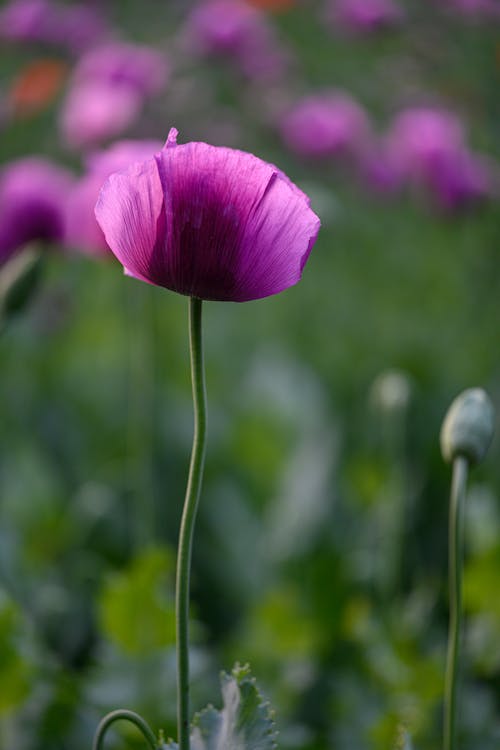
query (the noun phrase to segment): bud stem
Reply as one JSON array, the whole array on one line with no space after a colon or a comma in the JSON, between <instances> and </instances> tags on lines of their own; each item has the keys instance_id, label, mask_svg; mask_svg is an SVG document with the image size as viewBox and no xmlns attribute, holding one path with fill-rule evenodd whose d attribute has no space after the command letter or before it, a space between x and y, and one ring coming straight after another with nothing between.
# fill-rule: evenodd
<instances>
[{"instance_id":1,"label":"bud stem","mask_svg":"<svg viewBox=\"0 0 500 750\"><path fill-rule=\"evenodd\" d=\"M458 455L453 462L453 471L450 501L449 524L449 601L450 611L448 645L445 680L444 727L444 750L457 750L456 729L456 721L458 694L460 646L462 623L462 577L463 555L463 518L468 470L468 461L464 456Z\"/></svg>"},{"instance_id":2,"label":"bud stem","mask_svg":"<svg viewBox=\"0 0 500 750\"><path fill-rule=\"evenodd\" d=\"M156 750L157 746L156 738L148 725L142 717L134 712L124 709L118 709L106 715L101 721L96 731L93 744L93 750L101 750L107 730L115 722L121 720L127 721L135 725L143 735L151 750Z\"/></svg>"}]
</instances>

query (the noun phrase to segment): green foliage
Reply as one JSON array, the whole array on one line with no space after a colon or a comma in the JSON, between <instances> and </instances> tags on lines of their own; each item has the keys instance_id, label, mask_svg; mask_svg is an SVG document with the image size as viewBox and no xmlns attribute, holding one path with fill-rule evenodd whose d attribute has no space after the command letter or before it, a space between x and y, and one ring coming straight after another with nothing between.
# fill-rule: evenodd
<instances>
[{"instance_id":1,"label":"green foliage","mask_svg":"<svg viewBox=\"0 0 500 750\"><path fill-rule=\"evenodd\" d=\"M128 654L137 655L146 654L175 643L175 612L174 608L172 578L174 567L174 557L170 549L157 547L143 550L131 563L128 568L110 577L103 587L100 599L100 617L103 634Z\"/></svg>"},{"instance_id":2,"label":"green foliage","mask_svg":"<svg viewBox=\"0 0 500 750\"><path fill-rule=\"evenodd\" d=\"M272 710L267 702L263 700L248 666L242 667L237 664L230 674L223 673L221 677L221 685L223 701L223 707L220 711L210 706L196 715L193 722L192 744L193 750L274 750L276 746L276 735Z\"/></svg>"},{"instance_id":3,"label":"green foliage","mask_svg":"<svg viewBox=\"0 0 500 750\"><path fill-rule=\"evenodd\" d=\"M31 680L33 675L30 663L22 654L19 648L19 630L21 618L17 608L5 595L0 592L0 716L7 714L21 704L29 693Z\"/></svg>"}]
</instances>

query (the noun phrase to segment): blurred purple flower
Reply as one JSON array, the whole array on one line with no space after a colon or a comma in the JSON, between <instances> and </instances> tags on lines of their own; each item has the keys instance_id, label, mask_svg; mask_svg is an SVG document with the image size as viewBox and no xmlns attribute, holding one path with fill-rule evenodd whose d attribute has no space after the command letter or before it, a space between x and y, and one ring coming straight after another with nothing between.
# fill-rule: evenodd
<instances>
[{"instance_id":1,"label":"blurred purple flower","mask_svg":"<svg viewBox=\"0 0 500 750\"><path fill-rule=\"evenodd\" d=\"M469 17L479 19L483 18L488 19L500 19L500 5L498 0L448 0L448 4L452 10L456 10Z\"/></svg>"},{"instance_id":2,"label":"blurred purple flower","mask_svg":"<svg viewBox=\"0 0 500 750\"><path fill-rule=\"evenodd\" d=\"M403 111L396 118L386 138L385 151L387 162L401 183L406 181L429 189L442 207L451 209L485 196L491 192L492 184L491 171L485 160L471 154L466 145L464 129L459 119L453 114L445 110L432 108L416 108Z\"/></svg>"},{"instance_id":3,"label":"blurred purple flower","mask_svg":"<svg viewBox=\"0 0 500 750\"><path fill-rule=\"evenodd\" d=\"M318 234L320 222L310 207L309 199L277 168L248 153L201 143L176 144L177 131L172 128L165 146L155 157L110 177L103 186L96 208L96 217L105 234L109 246L124 266L126 273L139 279L184 294L206 299L243 302L276 294L299 281L306 261Z\"/></svg>"},{"instance_id":4,"label":"blurred purple flower","mask_svg":"<svg viewBox=\"0 0 500 750\"><path fill-rule=\"evenodd\" d=\"M65 244L91 254L100 255L111 254L104 235L95 217L94 209L101 187L108 176L124 169L135 163L140 163L150 158L161 149L161 143L156 141L121 141L114 144L107 150L92 154L87 160L87 174L74 184L68 195L66 206Z\"/></svg>"},{"instance_id":5,"label":"blurred purple flower","mask_svg":"<svg viewBox=\"0 0 500 750\"><path fill-rule=\"evenodd\" d=\"M72 87L68 93L60 115L60 128L65 141L72 148L86 148L120 135L139 115L142 105L142 99L134 90L127 87L116 87L106 83L88 82Z\"/></svg>"},{"instance_id":6,"label":"blurred purple flower","mask_svg":"<svg viewBox=\"0 0 500 750\"><path fill-rule=\"evenodd\" d=\"M30 242L38 240L57 241L62 239L64 228L64 214L66 197L71 187L73 179L69 172L42 158L36 157L28 157L10 163L3 168L0 174L0 263L5 262L18 249Z\"/></svg>"},{"instance_id":7,"label":"blurred purple flower","mask_svg":"<svg viewBox=\"0 0 500 750\"><path fill-rule=\"evenodd\" d=\"M352 33L368 33L397 24L402 20L403 16L402 10L391 0L330 0L327 10L327 19L340 28Z\"/></svg>"},{"instance_id":8,"label":"blurred purple flower","mask_svg":"<svg viewBox=\"0 0 500 750\"><path fill-rule=\"evenodd\" d=\"M132 44L120 41L110 41L88 51L79 61L74 73L74 79L75 83L99 82L105 84L127 87L136 91L142 96L146 96L154 94L161 90L167 79L168 69L166 58L163 54L149 47Z\"/></svg>"},{"instance_id":9,"label":"blurred purple flower","mask_svg":"<svg viewBox=\"0 0 500 750\"><path fill-rule=\"evenodd\" d=\"M256 8L241 0L205 0L192 10L187 25L187 34L195 53L203 55L217 55L225 57L237 63L241 71L250 78L274 78L283 72L288 62L286 53L279 43L264 14Z\"/></svg>"},{"instance_id":10,"label":"blurred purple flower","mask_svg":"<svg viewBox=\"0 0 500 750\"><path fill-rule=\"evenodd\" d=\"M442 165L441 169L432 175L431 185L440 206L446 210L455 210L492 195L493 191L493 175L491 167L486 160L467 151L463 151Z\"/></svg>"},{"instance_id":11,"label":"blurred purple flower","mask_svg":"<svg viewBox=\"0 0 500 750\"><path fill-rule=\"evenodd\" d=\"M70 49L74 53L79 54L95 45L111 33L107 23L97 8L82 4L73 4L75 5L59 6L57 22L53 30L53 42Z\"/></svg>"},{"instance_id":12,"label":"blurred purple flower","mask_svg":"<svg viewBox=\"0 0 500 750\"><path fill-rule=\"evenodd\" d=\"M149 48L120 42L111 42L91 50L82 57L74 72L70 87L60 115L61 132L66 142L73 148L90 147L122 133L139 115L145 99L161 90L167 79L168 69L165 57L160 53Z\"/></svg>"},{"instance_id":13,"label":"blurred purple flower","mask_svg":"<svg viewBox=\"0 0 500 750\"><path fill-rule=\"evenodd\" d=\"M81 4L69 6L54 3L49 0L13 0L0 11L0 38L21 42L40 42L62 46L73 52L77 53L94 44L106 34L109 30L103 18L96 8Z\"/></svg>"},{"instance_id":14,"label":"blurred purple flower","mask_svg":"<svg viewBox=\"0 0 500 750\"><path fill-rule=\"evenodd\" d=\"M403 111L397 115L389 132L386 140L388 153L392 162L403 178L421 178L426 179L452 157L463 150L465 146L465 135L463 127L459 119L453 114L445 110L433 108L412 108Z\"/></svg>"},{"instance_id":15,"label":"blurred purple flower","mask_svg":"<svg viewBox=\"0 0 500 750\"><path fill-rule=\"evenodd\" d=\"M280 131L287 146L301 156L321 158L334 156L357 155L364 150L370 138L370 125L364 110L349 96L341 92L330 91L308 96L300 100L281 118Z\"/></svg>"}]
</instances>

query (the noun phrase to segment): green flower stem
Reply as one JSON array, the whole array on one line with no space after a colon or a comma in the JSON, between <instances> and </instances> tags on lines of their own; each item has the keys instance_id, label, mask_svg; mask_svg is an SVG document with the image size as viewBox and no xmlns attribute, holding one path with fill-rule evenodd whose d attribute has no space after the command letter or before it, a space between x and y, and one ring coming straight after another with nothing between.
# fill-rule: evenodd
<instances>
[{"instance_id":1,"label":"green flower stem","mask_svg":"<svg viewBox=\"0 0 500 750\"><path fill-rule=\"evenodd\" d=\"M445 681L444 730L444 750L456 750L457 746L456 735L456 722L458 691L458 680L460 649L460 640L462 624L462 581L463 537L463 518L468 470L468 462L466 458L459 455L454 460L450 503L449 526L449 589L450 611L448 646Z\"/></svg>"},{"instance_id":2,"label":"green flower stem","mask_svg":"<svg viewBox=\"0 0 500 750\"><path fill-rule=\"evenodd\" d=\"M194 409L194 437L184 506L179 536L177 563L176 591L177 674L177 713L179 750L189 750L190 743L189 732L190 703L189 696L189 594L192 545L194 526L202 482L206 439L206 396L203 357L202 334L202 300L191 297L189 323L191 372Z\"/></svg>"},{"instance_id":3,"label":"green flower stem","mask_svg":"<svg viewBox=\"0 0 500 750\"><path fill-rule=\"evenodd\" d=\"M114 722L121 720L129 721L136 726L143 735L151 750L157 750L158 745L154 734L148 725L142 717L134 712L123 709L119 709L107 714L101 721L96 731L93 744L93 750L102 750L105 736L108 729Z\"/></svg>"}]
</instances>

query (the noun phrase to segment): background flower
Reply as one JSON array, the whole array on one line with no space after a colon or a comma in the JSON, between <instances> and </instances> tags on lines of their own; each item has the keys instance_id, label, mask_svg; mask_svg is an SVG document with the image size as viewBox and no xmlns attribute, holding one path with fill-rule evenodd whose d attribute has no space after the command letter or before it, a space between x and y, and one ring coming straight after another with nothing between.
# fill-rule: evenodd
<instances>
[{"instance_id":1,"label":"background flower","mask_svg":"<svg viewBox=\"0 0 500 750\"><path fill-rule=\"evenodd\" d=\"M308 96L298 101L281 118L280 131L287 146L301 156L318 158L357 155L365 149L370 137L370 128L368 119L361 106L345 93L334 91L328 91Z\"/></svg>"},{"instance_id":2,"label":"background flower","mask_svg":"<svg viewBox=\"0 0 500 750\"><path fill-rule=\"evenodd\" d=\"M0 174L0 263L5 262L15 251L31 241L58 241L62 239L64 228L64 214L66 197L72 183L72 178L67 171L40 157L35 156L13 162L4 167Z\"/></svg>"},{"instance_id":3,"label":"background flower","mask_svg":"<svg viewBox=\"0 0 500 750\"><path fill-rule=\"evenodd\" d=\"M72 148L89 148L120 134L128 128L138 116L146 99L161 90L167 81L168 67L164 55L149 48L120 42L111 42L91 50L81 58L75 70L60 116L60 129L65 140Z\"/></svg>"}]
</instances>

